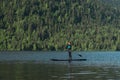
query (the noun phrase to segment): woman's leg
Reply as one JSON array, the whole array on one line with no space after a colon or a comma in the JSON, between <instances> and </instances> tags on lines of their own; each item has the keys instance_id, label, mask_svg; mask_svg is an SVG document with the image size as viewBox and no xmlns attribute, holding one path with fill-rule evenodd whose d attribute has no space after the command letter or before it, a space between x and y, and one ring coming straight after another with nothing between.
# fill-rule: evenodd
<instances>
[{"instance_id":1,"label":"woman's leg","mask_svg":"<svg viewBox=\"0 0 120 80\"><path fill-rule=\"evenodd\" d=\"M72 56L71 51L68 51L69 55L69 59L72 59Z\"/></svg>"}]
</instances>

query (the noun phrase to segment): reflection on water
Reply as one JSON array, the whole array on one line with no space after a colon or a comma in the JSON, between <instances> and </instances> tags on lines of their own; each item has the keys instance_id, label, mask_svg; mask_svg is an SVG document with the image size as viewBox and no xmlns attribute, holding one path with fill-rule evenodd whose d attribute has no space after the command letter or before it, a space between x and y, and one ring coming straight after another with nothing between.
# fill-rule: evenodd
<instances>
[{"instance_id":1,"label":"reflection on water","mask_svg":"<svg viewBox=\"0 0 120 80\"><path fill-rule=\"evenodd\" d=\"M60 80L120 80L120 68L119 67L111 66L105 66L101 67L95 66L96 67L90 66L78 66L72 65L70 62L68 65L68 72L66 72L63 76L59 77L62 79Z\"/></svg>"},{"instance_id":2,"label":"reflection on water","mask_svg":"<svg viewBox=\"0 0 120 80\"><path fill-rule=\"evenodd\" d=\"M75 65L71 63L67 63L66 65L56 64L51 64L37 63L37 64L33 62L21 63L18 62L16 63L1 62L0 65L0 80L120 80L120 68L115 66L105 66L101 67L97 66L93 67L95 66L89 66Z\"/></svg>"},{"instance_id":3,"label":"reflection on water","mask_svg":"<svg viewBox=\"0 0 120 80\"><path fill-rule=\"evenodd\" d=\"M49 76L52 69L51 66L45 64L41 64L27 63L21 63L23 64L19 63L11 63L13 64L7 63L1 63L0 66L0 80L49 80L50 77Z\"/></svg>"}]
</instances>

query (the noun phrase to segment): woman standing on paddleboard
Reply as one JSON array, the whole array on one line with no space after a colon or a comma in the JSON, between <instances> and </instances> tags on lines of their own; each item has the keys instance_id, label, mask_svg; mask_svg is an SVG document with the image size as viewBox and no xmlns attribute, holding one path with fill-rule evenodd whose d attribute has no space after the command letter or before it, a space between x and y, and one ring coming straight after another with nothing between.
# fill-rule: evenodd
<instances>
[{"instance_id":1,"label":"woman standing on paddleboard","mask_svg":"<svg viewBox=\"0 0 120 80\"><path fill-rule=\"evenodd\" d=\"M70 61L72 58L71 50L72 48L71 42L68 42L66 48L68 51Z\"/></svg>"}]
</instances>

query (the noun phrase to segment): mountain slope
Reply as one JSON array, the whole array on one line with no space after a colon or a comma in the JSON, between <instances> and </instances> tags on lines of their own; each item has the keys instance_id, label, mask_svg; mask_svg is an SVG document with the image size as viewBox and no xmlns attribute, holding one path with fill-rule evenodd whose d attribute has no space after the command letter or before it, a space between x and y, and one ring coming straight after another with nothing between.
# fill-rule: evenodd
<instances>
[{"instance_id":1,"label":"mountain slope","mask_svg":"<svg viewBox=\"0 0 120 80\"><path fill-rule=\"evenodd\" d=\"M25 0L21 2L20 0L12 0L5 1L7 0L4 0L0 1L0 50L63 50L65 45L67 41L71 41L73 45L73 50L120 50L120 38L118 34L120 34L119 27L120 29L120 21L119 23L120 15L120 11L116 9L112 8L101 3L97 0L45 0Z\"/></svg>"}]
</instances>

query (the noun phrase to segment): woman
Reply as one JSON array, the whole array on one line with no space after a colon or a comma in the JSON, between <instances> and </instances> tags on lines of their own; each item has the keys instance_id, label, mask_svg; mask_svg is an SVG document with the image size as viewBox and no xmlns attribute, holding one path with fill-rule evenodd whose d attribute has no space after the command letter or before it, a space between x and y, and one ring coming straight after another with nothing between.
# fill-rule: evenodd
<instances>
[{"instance_id":1,"label":"woman","mask_svg":"<svg viewBox=\"0 0 120 80\"><path fill-rule=\"evenodd\" d=\"M71 42L68 42L66 48L68 50L69 56L70 61L72 58L71 50L72 48Z\"/></svg>"}]
</instances>

